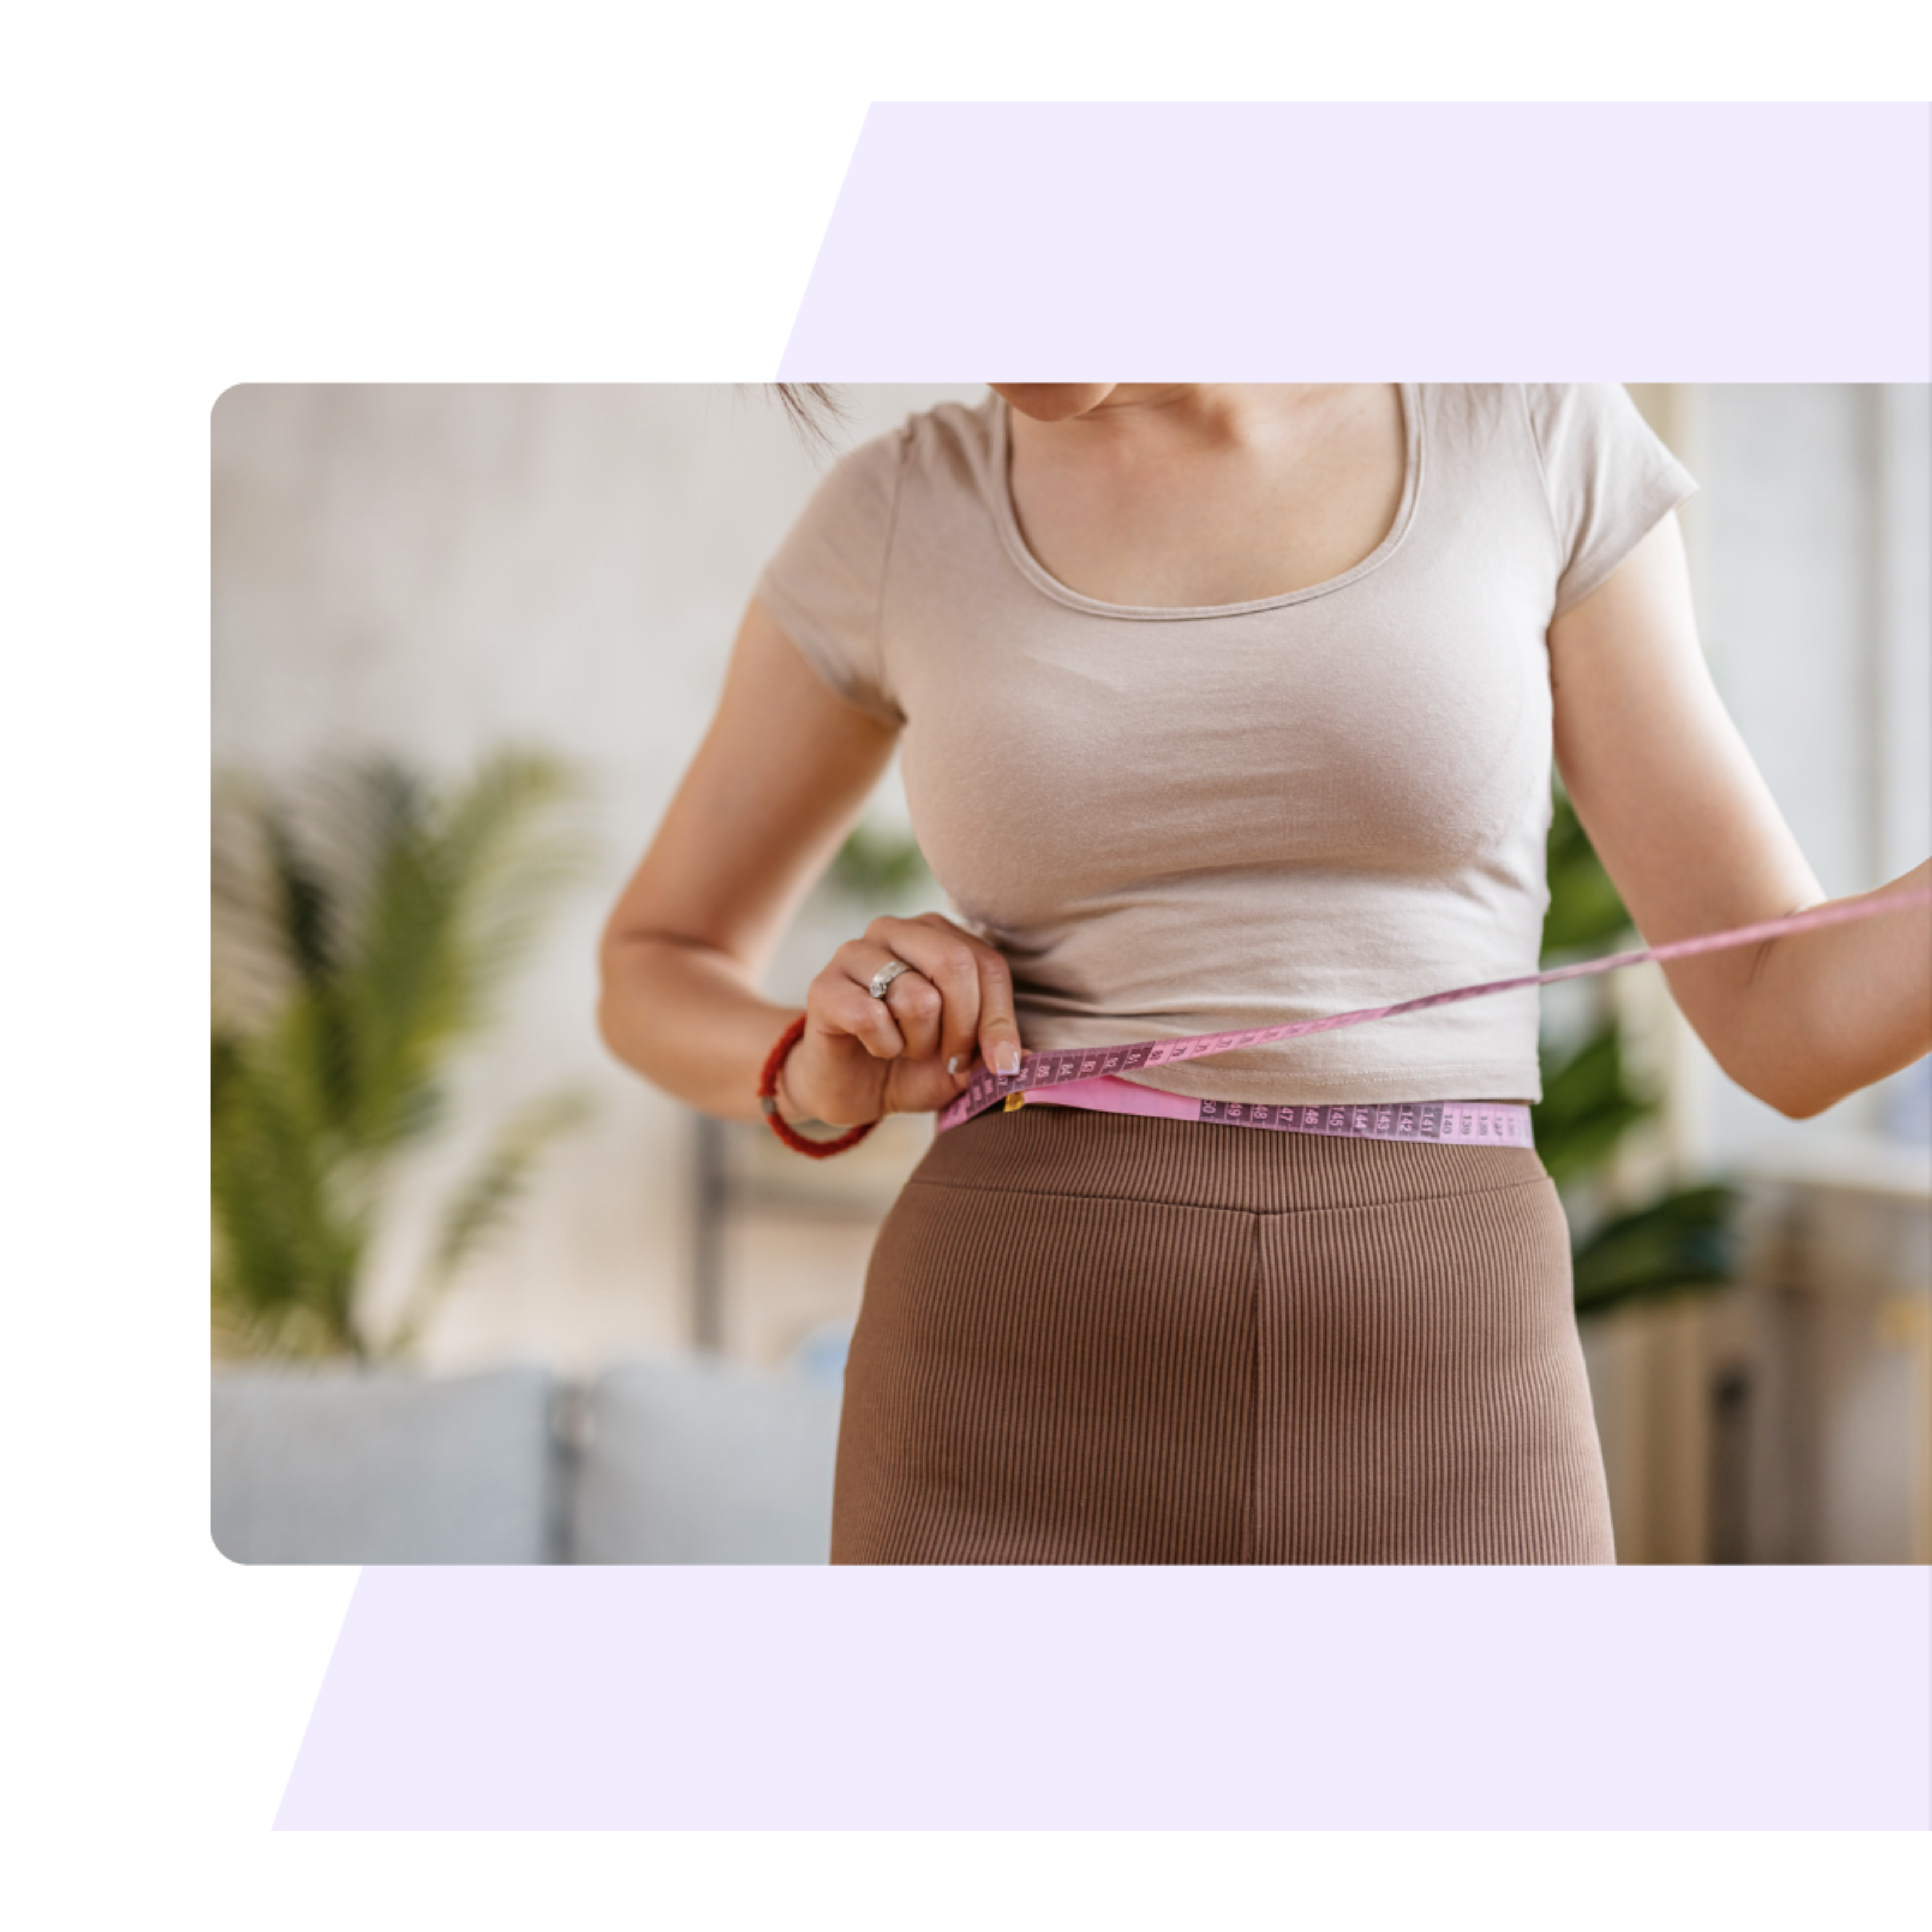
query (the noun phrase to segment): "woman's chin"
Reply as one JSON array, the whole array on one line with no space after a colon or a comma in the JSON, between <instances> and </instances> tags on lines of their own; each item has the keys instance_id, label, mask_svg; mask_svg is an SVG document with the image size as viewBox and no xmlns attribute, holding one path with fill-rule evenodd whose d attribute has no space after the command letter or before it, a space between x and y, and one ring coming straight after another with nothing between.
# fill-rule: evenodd
<instances>
[{"instance_id":1,"label":"woman's chin","mask_svg":"<svg viewBox=\"0 0 1932 1932\"><path fill-rule=\"evenodd\" d=\"M1115 384L1025 383L988 385L1016 411L1042 422L1064 421L1087 413L1104 401L1118 386Z\"/></svg>"}]
</instances>

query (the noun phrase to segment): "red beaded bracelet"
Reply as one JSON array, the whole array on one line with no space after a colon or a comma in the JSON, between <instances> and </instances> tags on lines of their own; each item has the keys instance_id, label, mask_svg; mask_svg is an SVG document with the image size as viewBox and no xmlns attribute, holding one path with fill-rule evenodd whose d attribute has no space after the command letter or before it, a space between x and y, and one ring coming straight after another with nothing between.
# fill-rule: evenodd
<instances>
[{"instance_id":1,"label":"red beaded bracelet","mask_svg":"<svg viewBox=\"0 0 1932 1932\"><path fill-rule=\"evenodd\" d=\"M821 1159L847 1150L871 1132L878 1122L866 1122L830 1140L813 1141L799 1134L781 1117L776 1098L779 1071L786 1057L806 1030L806 1016L801 1014L794 1019L778 1041L764 1065L758 1092L760 1108L776 1136L788 1147L812 1158Z\"/></svg>"}]
</instances>

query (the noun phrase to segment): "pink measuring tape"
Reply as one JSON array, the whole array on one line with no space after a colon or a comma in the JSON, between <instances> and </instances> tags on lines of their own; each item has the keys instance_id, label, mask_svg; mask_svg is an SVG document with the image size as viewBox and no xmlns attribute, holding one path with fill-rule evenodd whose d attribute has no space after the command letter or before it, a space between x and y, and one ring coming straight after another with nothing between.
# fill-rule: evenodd
<instances>
[{"instance_id":1,"label":"pink measuring tape","mask_svg":"<svg viewBox=\"0 0 1932 1932\"><path fill-rule=\"evenodd\" d=\"M1240 1048L1312 1035L1460 1002L1634 966L1759 944L1778 938L1932 903L1932 887L1879 899L1822 907L1784 918L1496 982L1465 986L1400 1003L1259 1028L1112 1046L1026 1053L1017 1072L1001 1076L982 1066L964 1091L938 1114L938 1131L945 1132L994 1106L1038 1100L1095 1110L1346 1137L1523 1148L1531 1145L1529 1109L1514 1102L1438 1101L1365 1105L1274 1106L1191 1099L1142 1086L1118 1076L1138 1070L1196 1060Z\"/></svg>"}]
</instances>

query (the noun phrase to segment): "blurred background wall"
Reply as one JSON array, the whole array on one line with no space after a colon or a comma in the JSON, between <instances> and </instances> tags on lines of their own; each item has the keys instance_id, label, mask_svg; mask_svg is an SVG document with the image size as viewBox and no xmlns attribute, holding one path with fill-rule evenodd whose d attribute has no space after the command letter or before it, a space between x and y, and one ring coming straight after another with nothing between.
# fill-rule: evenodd
<instances>
[{"instance_id":1,"label":"blurred background wall","mask_svg":"<svg viewBox=\"0 0 1932 1932\"><path fill-rule=\"evenodd\" d=\"M1744 1189L1742 1278L1732 1288L1594 1317L1583 1324L1623 1561L1932 1562L1932 1062L1924 1062L1808 1122L1790 1121L1731 1084L1678 1016L1656 974L1618 975L1618 988L1663 1104L1654 1131L1635 1137L1628 1168L1730 1178ZM1633 394L1703 486L1682 513L1702 632L1717 685L1828 895L1867 890L1916 865L1932 848L1932 425L1923 386L1637 386Z\"/></svg>"},{"instance_id":2,"label":"blurred background wall","mask_svg":"<svg viewBox=\"0 0 1932 1932\"><path fill-rule=\"evenodd\" d=\"M597 931L703 732L753 580L824 466L755 387L272 386L232 389L213 412L213 731L217 760L278 777L334 750L387 749L432 773L454 776L506 741L562 752L596 788L596 868L553 924L501 1029L462 1066L456 1131L412 1171L383 1234L370 1294L400 1293L427 1240L428 1204L476 1145L468 1126L566 1077L595 1095L594 1122L553 1152L503 1238L440 1304L419 1358L437 1371L536 1360L574 1374L693 1340L702 1276L726 1353L772 1364L855 1307L872 1227L930 1128L897 1120L830 1171L802 1174L756 1130L706 1138L687 1112L609 1061L593 1028ZM1810 1123L1789 1123L1730 1087L1676 1017L1654 974L1629 974L1617 986L1662 1112L1623 1158L1631 1185L1654 1173L1735 1174L1750 1191L1749 1279L1732 1290L1593 1318L1586 1334L1625 1560L1932 1560L1928 1100L1926 1064ZM1684 516L1708 651L1720 688L1828 892L1866 890L1917 862L1932 844L1927 392L1923 388L1646 386L1632 393L1704 485ZM821 897L786 946L770 989L790 998L863 915ZM976 386L848 388L842 447ZM880 824L904 826L903 796L889 779L873 806Z\"/></svg>"},{"instance_id":3,"label":"blurred background wall","mask_svg":"<svg viewBox=\"0 0 1932 1932\"><path fill-rule=\"evenodd\" d=\"M453 777L504 742L531 742L568 756L596 788L596 871L552 924L500 1033L462 1069L457 1130L404 1188L373 1270L371 1300L393 1300L421 1259L429 1205L476 1150L482 1124L526 1095L569 1078L595 1095L597 1118L547 1159L501 1242L470 1268L424 1336L422 1359L439 1370L534 1358L575 1372L690 1338L698 1151L687 1112L612 1062L595 1034L596 940L608 907L641 854L706 723L754 578L831 458L808 449L760 387L261 386L228 391L213 411L213 737L215 760L284 776L335 750L388 749L431 773ZM817 1322L849 1310L876 1200L916 1159L922 1138L910 1120L866 1144L866 1186L843 1219L747 1218L729 1270L762 1285L756 1298L733 1298L733 1350L775 1360ZM841 446L889 430L911 411L983 391L957 388L854 389ZM808 918L773 976L802 994L814 938ZM889 779L874 807L884 821L904 824L902 795ZM826 1190L852 1193L856 1157Z\"/></svg>"}]
</instances>

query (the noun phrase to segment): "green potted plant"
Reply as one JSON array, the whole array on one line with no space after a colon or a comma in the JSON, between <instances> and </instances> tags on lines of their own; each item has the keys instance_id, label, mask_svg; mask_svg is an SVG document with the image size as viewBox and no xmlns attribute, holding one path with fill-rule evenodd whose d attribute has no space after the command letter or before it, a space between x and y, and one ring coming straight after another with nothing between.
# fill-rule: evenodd
<instances>
[{"instance_id":1,"label":"green potted plant","mask_svg":"<svg viewBox=\"0 0 1932 1932\"><path fill-rule=\"evenodd\" d=\"M286 791L232 770L218 776L213 815L214 1004L212 1059L212 1316L218 1354L364 1361L398 1357L415 1342L441 1289L505 1218L544 1148L586 1110L574 1092L544 1093L512 1113L446 1203L431 1258L400 1321L373 1333L362 1294L370 1245L400 1161L445 1124L453 1057L482 1033L560 888L578 873L584 852L566 811L578 788L562 764L542 754L508 751L485 760L464 783L440 788L386 758L332 763Z\"/></svg>"}]
</instances>

